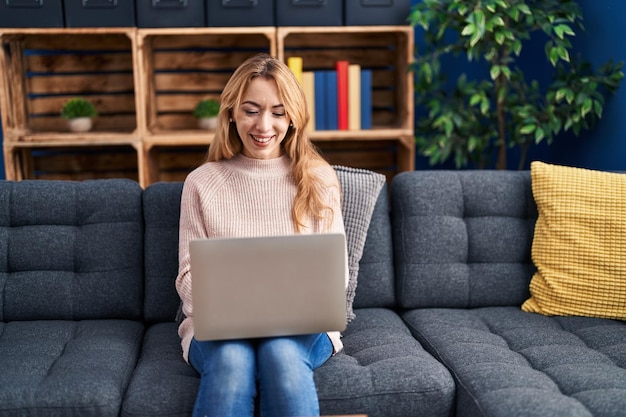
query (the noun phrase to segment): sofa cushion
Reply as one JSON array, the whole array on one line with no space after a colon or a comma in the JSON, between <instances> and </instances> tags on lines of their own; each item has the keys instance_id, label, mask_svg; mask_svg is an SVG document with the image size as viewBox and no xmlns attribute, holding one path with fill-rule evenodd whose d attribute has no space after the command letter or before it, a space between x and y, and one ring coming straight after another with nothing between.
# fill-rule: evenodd
<instances>
[{"instance_id":1,"label":"sofa cushion","mask_svg":"<svg viewBox=\"0 0 626 417\"><path fill-rule=\"evenodd\" d=\"M522 310L550 315L573 315L612 318L626 320L626 217L626 175L622 174L547 164L535 161L531 165L532 187L539 213L532 248L532 256L537 269L530 284L530 297L522 306Z\"/></svg>"},{"instance_id":2,"label":"sofa cushion","mask_svg":"<svg viewBox=\"0 0 626 417\"><path fill-rule=\"evenodd\" d=\"M143 326L140 322L113 319L88 321L24 321L0 323L0 415L5 416L89 416L119 416L124 392L136 363L142 342Z\"/></svg>"},{"instance_id":3,"label":"sofa cushion","mask_svg":"<svg viewBox=\"0 0 626 417\"><path fill-rule=\"evenodd\" d=\"M524 312L518 307L488 307L475 309L422 309L406 312L403 316L412 332L425 348L450 369L457 383L457 417L508 417L512 415L523 415L527 417L622 417L626 408L626 323L598 318L570 317L551 317Z\"/></svg>"},{"instance_id":4,"label":"sofa cushion","mask_svg":"<svg viewBox=\"0 0 626 417\"><path fill-rule=\"evenodd\" d=\"M412 337L406 326L395 312L387 309L356 309L356 318L347 328L343 336L344 351L331 358L314 373L322 415L364 414L370 417L387 417L450 416L453 409L455 390L453 379L445 367L424 350L420 344Z\"/></svg>"},{"instance_id":5,"label":"sofa cushion","mask_svg":"<svg viewBox=\"0 0 626 417\"><path fill-rule=\"evenodd\" d=\"M191 416L200 380L199 375L194 368L183 360L180 339L178 335L178 325L170 320L169 322L157 323L149 327L146 331L140 359L134 372L129 386L126 392L121 413L122 417L160 416L177 417L186 417Z\"/></svg>"},{"instance_id":6,"label":"sofa cushion","mask_svg":"<svg viewBox=\"0 0 626 417\"><path fill-rule=\"evenodd\" d=\"M80 182L36 180L16 182L6 181L0 182L0 247L5 248L0 255L0 321L50 319L102 319L107 318L138 319L142 316L143 298L143 221L141 204L142 190L137 183L129 180L97 180Z\"/></svg>"},{"instance_id":7,"label":"sofa cushion","mask_svg":"<svg viewBox=\"0 0 626 417\"><path fill-rule=\"evenodd\" d=\"M356 318L348 325L344 337L344 351L334 356L314 372L322 415L362 413L372 417L450 416L454 400L454 384L449 372L417 343L397 314L387 309L356 309ZM125 417L154 416L186 416L191 414L199 382L199 376L192 367L184 362L175 323L160 323L147 329L142 355L125 397L122 413Z\"/></svg>"},{"instance_id":8,"label":"sofa cushion","mask_svg":"<svg viewBox=\"0 0 626 417\"><path fill-rule=\"evenodd\" d=\"M537 215L531 191L529 172L511 171L412 171L396 175L392 182L392 221L398 305L404 308L435 307L475 307L497 305L519 305L528 298L528 286L534 270L530 255L534 224Z\"/></svg>"},{"instance_id":9,"label":"sofa cushion","mask_svg":"<svg viewBox=\"0 0 626 417\"><path fill-rule=\"evenodd\" d=\"M374 208L382 187L385 183L385 177L381 174L367 170L341 166L333 166L339 179L342 190L342 212L345 229L348 253L349 281L346 293L346 309L348 322L354 319L353 306L358 281L359 265L363 252L369 226Z\"/></svg>"}]
</instances>

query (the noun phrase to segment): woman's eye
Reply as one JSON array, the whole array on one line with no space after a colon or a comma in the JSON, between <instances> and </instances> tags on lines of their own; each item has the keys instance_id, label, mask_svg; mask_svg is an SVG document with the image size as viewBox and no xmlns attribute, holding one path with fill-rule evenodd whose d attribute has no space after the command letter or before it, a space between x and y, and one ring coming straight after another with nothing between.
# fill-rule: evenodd
<instances>
[{"instance_id":1,"label":"woman's eye","mask_svg":"<svg viewBox=\"0 0 626 417\"><path fill-rule=\"evenodd\" d=\"M272 114L276 117L284 117L285 115L285 113L274 113Z\"/></svg>"},{"instance_id":2,"label":"woman's eye","mask_svg":"<svg viewBox=\"0 0 626 417\"><path fill-rule=\"evenodd\" d=\"M254 115L259 113L258 111L252 110L245 110L244 112L248 115Z\"/></svg>"}]
</instances>

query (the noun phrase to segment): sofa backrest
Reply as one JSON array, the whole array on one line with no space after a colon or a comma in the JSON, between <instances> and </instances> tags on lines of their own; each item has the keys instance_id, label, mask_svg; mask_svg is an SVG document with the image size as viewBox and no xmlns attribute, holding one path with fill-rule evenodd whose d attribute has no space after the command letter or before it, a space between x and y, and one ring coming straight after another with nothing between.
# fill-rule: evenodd
<instances>
[{"instance_id":1,"label":"sofa backrest","mask_svg":"<svg viewBox=\"0 0 626 417\"><path fill-rule=\"evenodd\" d=\"M72 320L116 318L125 319L141 319L143 302L143 241L142 190L137 183L129 180L100 180L79 182L38 180L16 182L0 181L0 301L0 320L5 322L17 320L64 319Z\"/></svg>"},{"instance_id":2,"label":"sofa backrest","mask_svg":"<svg viewBox=\"0 0 626 417\"><path fill-rule=\"evenodd\" d=\"M183 183L163 183L150 184L144 191L145 243L145 296L144 317L149 322L175 321L180 301L175 289L175 280L178 270L178 233L180 210L180 201ZM388 189L384 186L376 202L362 256L359 266L359 274L354 307L395 307L395 290L389 210Z\"/></svg>"},{"instance_id":3,"label":"sofa backrest","mask_svg":"<svg viewBox=\"0 0 626 417\"><path fill-rule=\"evenodd\" d=\"M445 307L466 308L489 306L521 305L529 296L529 283L535 269L531 259L531 246L537 211L532 195L529 171L470 170L466 171L414 171L397 175L392 182L392 223L398 304L403 308Z\"/></svg>"},{"instance_id":4,"label":"sofa backrest","mask_svg":"<svg viewBox=\"0 0 626 417\"><path fill-rule=\"evenodd\" d=\"M144 190L145 246L145 293L144 316L147 322L161 322L174 321L180 303L180 299L175 288L175 281L178 271L178 253L180 206L183 184L182 182L163 182L150 185Z\"/></svg>"},{"instance_id":5,"label":"sofa backrest","mask_svg":"<svg viewBox=\"0 0 626 417\"><path fill-rule=\"evenodd\" d=\"M396 307L393 256L393 247L391 229L389 195L388 186L384 185L378 197L371 219L361 259L359 265L358 283L353 306L357 308L382 307Z\"/></svg>"}]
</instances>

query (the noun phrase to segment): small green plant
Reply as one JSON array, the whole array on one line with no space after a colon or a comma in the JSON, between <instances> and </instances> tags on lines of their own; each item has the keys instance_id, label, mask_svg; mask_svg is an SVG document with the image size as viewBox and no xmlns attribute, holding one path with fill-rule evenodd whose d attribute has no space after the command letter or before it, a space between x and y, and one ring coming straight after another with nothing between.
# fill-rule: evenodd
<instances>
[{"instance_id":1,"label":"small green plant","mask_svg":"<svg viewBox=\"0 0 626 417\"><path fill-rule=\"evenodd\" d=\"M204 118L216 117L218 115L220 104L217 100L213 99L205 99L198 102L193 112L194 117L199 119Z\"/></svg>"},{"instance_id":2,"label":"small green plant","mask_svg":"<svg viewBox=\"0 0 626 417\"><path fill-rule=\"evenodd\" d=\"M98 115L98 113L94 105L89 101L85 99L76 97L68 100L63 106L61 112L61 117L68 119L87 117L92 118Z\"/></svg>"}]
</instances>

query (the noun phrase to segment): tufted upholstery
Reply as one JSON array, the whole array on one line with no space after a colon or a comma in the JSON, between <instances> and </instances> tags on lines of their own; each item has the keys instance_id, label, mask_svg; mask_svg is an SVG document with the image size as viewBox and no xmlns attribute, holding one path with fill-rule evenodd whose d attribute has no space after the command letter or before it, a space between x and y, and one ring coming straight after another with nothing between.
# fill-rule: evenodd
<instances>
[{"instance_id":1,"label":"tufted upholstery","mask_svg":"<svg viewBox=\"0 0 626 417\"><path fill-rule=\"evenodd\" d=\"M143 326L141 322L143 299L143 228L141 204L142 189L134 182L125 180L75 182L47 181L0 182L0 353L0 416L29 415L63 416L84 415L118 416L123 395L137 360L142 340Z\"/></svg>"},{"instance_id":2,"label":"tufted upholstery","mask_svg":"<svg viewBox=\"0 0 626 417\"><path fill-rule=\"evenodd\" d=\"M393 227L400 302L405 309L403 317L419 342L449 369L457 382L456 412L458 417L477 416L504 417L515 415L531 417L623 417L626 407L626 327L623 322L594 318L572 317L549 317L521 311L520 306L528 295L528 287L533 271L530 249L536 211L530 190L529 172L460 171L456 172L416 172L399 175L393 185Z\"/></svg>"},{"instance_id":3,"label":"tufted upholstery","mask_svg":"<svg viewBox=\"0 0 626 417\"><path fill-rule=\"evenodd\" d=\"M180 301L175 289L174 282L178 272L178 252L180 205L183 182L163 183L146 188L143 199L145 226L145 284L146 290L144 311L146 322L165 322L174 320Z\"/></svg>"},{"instance_id":4,"label":"tufted upholstery","mask_svg":"<svg viewBox=\"0 0 626 417\"><path fill-rule=\"evenodd\" d=\"M490 171L445 171L433 172L423 171L401 174L395 177L392 188L394 249L397 284L398 302L404 308L445 307L474 307L500 305L519 305L529 296L528 287L534 267L530 258L533 229L537 214L531 192L530 177L527 172L506 171L497 173Z\"/></svg>"}]
</instances>

